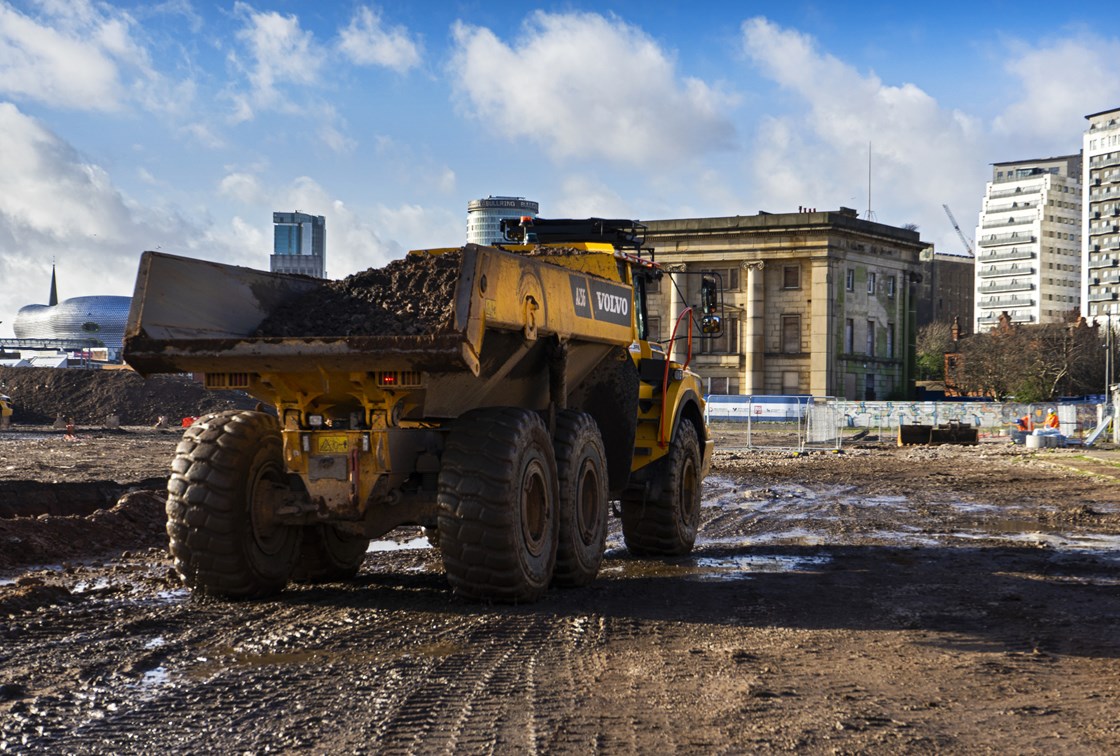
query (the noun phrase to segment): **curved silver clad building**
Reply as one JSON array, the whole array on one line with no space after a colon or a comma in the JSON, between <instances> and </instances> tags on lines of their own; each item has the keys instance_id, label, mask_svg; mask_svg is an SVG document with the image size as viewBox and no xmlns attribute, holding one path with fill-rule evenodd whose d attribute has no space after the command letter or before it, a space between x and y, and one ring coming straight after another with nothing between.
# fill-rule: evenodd
<instances>
[{"instance_id":1,"label":"curved silver clad building","mask_svg":"<svg viewBox=\"0 0 1120 756\"><path fill-rule=\"evenodd\" d=\"M536 217L539 211L539 203L520 197L491 196L485 199L472 200L468 203L467 242L482 245L488 245L504 242L500 226L500 220L511 218L515 219L526 215Z\"/></svg>"},{"instance_id":2,"label":"curved silver clad building","mask_svg":"<svg viewBox=\"0 0 1120 756\"><path fill-rule=\"evenodd\" d=\"M109 350L109 360L118 361L131 302L131 298L122 296L84 296L66 299L55 305L27 305L18 311L13 324L13 330L16 338L51 339L96 339Z\"/></svg>"}]
</instances>

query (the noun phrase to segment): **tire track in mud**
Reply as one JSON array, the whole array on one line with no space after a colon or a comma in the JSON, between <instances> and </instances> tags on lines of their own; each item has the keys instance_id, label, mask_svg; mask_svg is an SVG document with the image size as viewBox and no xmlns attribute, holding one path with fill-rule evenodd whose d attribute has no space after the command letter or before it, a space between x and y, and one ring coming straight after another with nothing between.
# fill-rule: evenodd
<instances>
[{"instance_id":1,"label":"tire track in mud","mask_svg":"<svg viewBox=\"0 0 1120 756\"><path fill-rule=\"evenodd\" d=\"M532 686L524 683L539 649L549 646L554 631L538 616L524 615L486 620L472 629L458 642L465 651L447 656L435 665L425 680L402 689L380 717L375 736L379 750L385 753L413 753L419 750L488 752L502 747L526 753L538 751L533 726Z\"/></svg>"}]
</instances>

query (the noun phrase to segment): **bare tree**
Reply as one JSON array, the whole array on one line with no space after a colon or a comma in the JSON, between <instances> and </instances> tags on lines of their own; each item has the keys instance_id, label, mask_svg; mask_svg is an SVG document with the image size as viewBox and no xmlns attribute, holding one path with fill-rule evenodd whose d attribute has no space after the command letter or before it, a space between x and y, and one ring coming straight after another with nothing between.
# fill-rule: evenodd
<instances>
[{"instance_id":1,"label":"bare tree","mask_svg":"<svg viewBox=\"0 0 1120 756\"><path fill-rule=\"evenodd\" d=\"M1080 395L1092 391L1103 382L1103 354L1099 329L1080 318L1070 324L1014 325L1006 320L990 331L972 336L960 342L959 357L953 375L945 378L958 393L985 396L998 400L1013 396L1021 401L1032 402L1051 401L1061 396Z\"/></svg>"},{"instance_id":2,"label":"bare tree","mask_svg":"<svg viewBox=\"0 0 1120 756\"><path fill-rule=\"evenodd\" d=\"M944 378L944 355L955 350L952 335L952 326L946 322L933 322L922 327L918 330L916 342L917 365L920 378L928 380Z\"/></svg>"}]
</instances>

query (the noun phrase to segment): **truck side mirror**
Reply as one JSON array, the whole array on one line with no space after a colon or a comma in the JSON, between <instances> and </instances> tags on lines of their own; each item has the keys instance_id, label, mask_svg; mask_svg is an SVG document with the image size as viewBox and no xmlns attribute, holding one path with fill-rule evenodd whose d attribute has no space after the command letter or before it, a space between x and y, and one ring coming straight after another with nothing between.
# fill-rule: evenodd
<instances>
[{"instance_id":1,"label":"truck side mirror","mask_svg":"<svg viewBox=\"0 0 1120 756\"><path fill-rule=\"evenodd\" d=\"M701 280L701 306L700 329L703 334L713 336L722 334L722 322L720 302L720 288L719 281L715 276L704 274Z\"/></svg>"}]
</instances>

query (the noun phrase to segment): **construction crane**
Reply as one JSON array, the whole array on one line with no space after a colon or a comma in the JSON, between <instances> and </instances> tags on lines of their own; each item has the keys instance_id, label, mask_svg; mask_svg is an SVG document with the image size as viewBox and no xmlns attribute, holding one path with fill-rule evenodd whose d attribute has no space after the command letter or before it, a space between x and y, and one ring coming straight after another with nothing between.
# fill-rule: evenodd
<instances>
[{"instance_id":1,"label":"construction crane","mask_svg":"<svg viewBox=\"0 0 1120 756\"><path fill-rule=\"evenodd\" d=\"M971 243L965 236L947 204L943 204L943 208L948 217L965 247L967 255L971 257L974 255Z\"/></svg>"}]
</instances>

